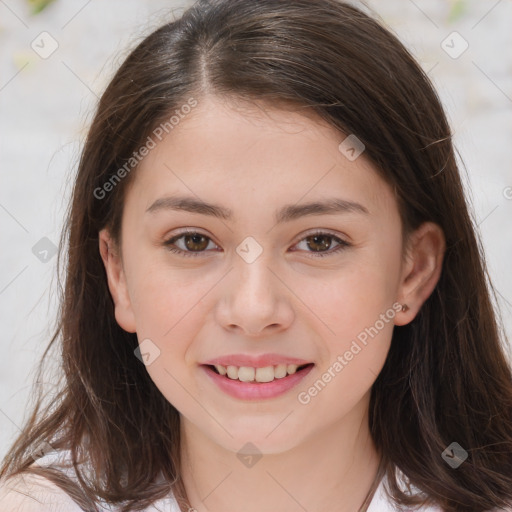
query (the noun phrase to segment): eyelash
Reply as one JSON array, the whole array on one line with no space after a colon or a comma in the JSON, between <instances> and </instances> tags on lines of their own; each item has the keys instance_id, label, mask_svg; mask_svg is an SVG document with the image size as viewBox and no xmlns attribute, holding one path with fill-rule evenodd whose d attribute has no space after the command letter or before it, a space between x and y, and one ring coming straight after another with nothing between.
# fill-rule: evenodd
<instances>
[{"instance_id":1,"label":"eyelash","mask_svg":"<svg viewBox=\"0 0 512 512\"><path fill-rule=\"evenodd\" d=\"M309 234L297 242L297 244L309 238L320 236L326 236L332 239L339 244L336 248L332 250L315 252L311 251L305 251L311 254L313 258L323 257L335 254L352 245L344 240L343 240L331 233L322 231L316 231ZM206 252L206 250L202 251L185 251L179 248L173 247L174 242L186 236L199 235L212 242L211 238L199 232L193 231L186 231L167 240L163 244L170 252L178 254L184 257L190 257L188 256L196 257Z\"/></svg>"}]
</instances>

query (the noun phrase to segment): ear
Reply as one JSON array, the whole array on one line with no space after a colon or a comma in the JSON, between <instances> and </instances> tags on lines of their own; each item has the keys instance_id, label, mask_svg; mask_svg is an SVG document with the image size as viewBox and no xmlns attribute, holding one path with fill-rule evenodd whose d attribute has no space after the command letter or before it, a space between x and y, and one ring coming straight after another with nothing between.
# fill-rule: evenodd
<instances>
[{"instance_id":1,"label":"ear","mask_svg":"<svg viewBox=\"0 0 512 512\"><path fill-rule=\"evenodd\" d=\"M128 292L125 274L123 269L122 260L117 248L113 242L107 229L104 229L99 232L99 249L106 271L109 289L114 303L116 320L120 327L129 332L136 333L135 317Z\"/></svg>"},{"instance_id":2,"label":"ear","mask_svg":"<svg viewBox=\"0 0 512 512\"><path fill-rule=\"evenodd\" d=\"M408 306L405 311L398 312L395 318L395 325L404 325L410 323L415 317L423 304L433 292L441 274L443 260L446 248L445 237L443 231L437 224L430 222L425 222L411 234L407 243L405 261L402 270L399 291L399 302Z\"/></svg>"}]
</instances>

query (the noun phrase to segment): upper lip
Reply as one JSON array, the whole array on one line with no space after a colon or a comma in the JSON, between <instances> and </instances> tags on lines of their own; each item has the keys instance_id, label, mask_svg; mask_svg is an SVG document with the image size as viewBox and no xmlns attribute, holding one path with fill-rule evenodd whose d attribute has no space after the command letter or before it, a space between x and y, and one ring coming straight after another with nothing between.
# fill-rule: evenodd
<instances>
[{"instance_id":1,"label":"upper lip","mask_svg":"<svg viewBox=\"0 0 512 512\"><path fill-rule=\"evenodd\" d=\"M271 354L254 355L242 354L232 354L218 357L204 362L205 365L215 365L245 367L249 367L260 368L268 366L273 366L283 364L295 364L298 366L311 363L310 361L278 354Z\"/></svg>"}]
</instances>

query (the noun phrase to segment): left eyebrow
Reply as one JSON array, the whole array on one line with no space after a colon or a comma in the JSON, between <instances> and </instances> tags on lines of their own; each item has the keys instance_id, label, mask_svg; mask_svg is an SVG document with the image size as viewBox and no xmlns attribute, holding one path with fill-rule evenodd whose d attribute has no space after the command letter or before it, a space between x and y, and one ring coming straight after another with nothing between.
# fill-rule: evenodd
<instances>
[{"instance_id":1,"label":"left eyebrow","mask_svg":"<svg viewBox=\"0 0 512 512\"><path fill-rule=\"evenodd\" d=\"M322 201L318 201L300 204L292 204L284 206L275 212L275 223L278 224L295 220L302 217L309 216L342 213L361 213L369 215L368 209L362 205L358 203L338 198L329 198ZM165 210L187 211L187 212L213 216L223 220L230 221L234 218L232 210L222 206L202 201L192 196L171 196L159 198L147 208L146 213L154 213L158 211Z\"/></svg>"},{"instance_id":2,"label":"left eyebrow","mask_svg":"<svg viewBox=\"0 0 512 512\"><path fill-rule=\"evenodd\" d=\"M276 224L287 222L306 216L348 213L361 213L369 215L368 209L359 203L337 198L329 198L325 200L301 204L287 205L276 212L275 217Z\"/></svg>"}]
</instances>

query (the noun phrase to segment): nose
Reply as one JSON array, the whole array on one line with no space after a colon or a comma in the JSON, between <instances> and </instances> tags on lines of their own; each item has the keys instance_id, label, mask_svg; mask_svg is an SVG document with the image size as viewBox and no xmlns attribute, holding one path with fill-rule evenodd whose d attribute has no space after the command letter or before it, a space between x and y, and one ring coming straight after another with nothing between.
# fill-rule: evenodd
<instances>
[{"instance_id":1,"label":"nose","mask_svg":"<svg viewBox=\"0 0 512 512\"><path fill-rule=\"evenodd\" d=\"M282 277L270 267L270 261L263 255L250 263L241 258L235 258L234 267L226 278L217 310L217 322L227 330L238 331L246 336L259 337L268 333L275 334L288 328L293 321L294 313L290 299L293 295L286 286Z\"/></svg>"}]
</instances>

